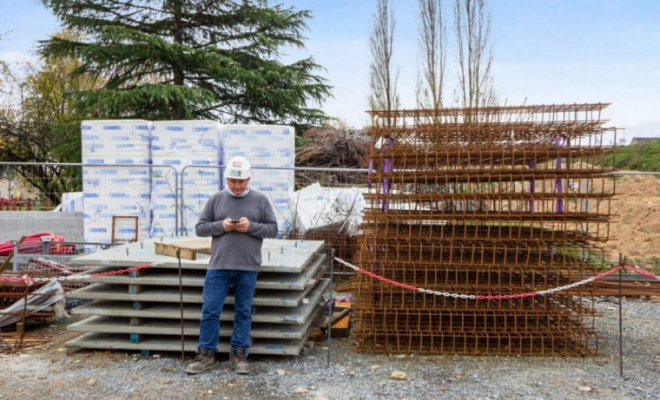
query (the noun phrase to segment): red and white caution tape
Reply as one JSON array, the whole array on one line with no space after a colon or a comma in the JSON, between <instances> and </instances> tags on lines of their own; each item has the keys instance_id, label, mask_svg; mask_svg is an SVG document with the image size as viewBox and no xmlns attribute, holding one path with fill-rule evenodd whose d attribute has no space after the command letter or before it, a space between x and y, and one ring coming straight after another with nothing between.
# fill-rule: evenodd
<instances>
[{"instance_id":1,"label":"red and white caution tape","mask_svg":"<svg viewBox=\"0 0 660 400\"><path fill-rule=\"evenodd\" d=\"M51 277L32 277L28 276L18 277L0 277L0 281L19 282L37 282L60 281L71 281L108 276L120 275L153 267L163 263L166 261L158 261L160 262L151 263L129 268L110 271L102 273L92 274L81 274L69 276Z\"/></svg>"},{"instance_id":2,"label":"red and white caution tape","mask_svg":"<svg viewBox=\"0 0 660 400\"><path fill-rule=\"evenodd\" d=\"M623 269L629 270L645 276L660 280L660 277L634 267L625 265L619 266L597 275L581 281L558 287L544 290L506 295L470 295L437 291L414 286L392 280L360 268L335 256L336 261L362 274L383 282L399 287L413 291L437 296L475 300L502 300L515 299L545 295L572 289L598 280L615 273Z\"/></svg>"},{"instance_id":3,"label":"red and white caution tape","mask_svg":"<svg viewBox=\"0 0 660 400\"><path fill-rule=\"evenodd\" d=\"M649 277L660 280L658 276L631 266L625 265L619 266L597 275L574 283L554 288L543 290L523 293L506 295L470 295L438 291L418 287L395 281L365 270L358 267L335 256L336 261L362 274L386 283L409 290L432 295L455 298L475 300L504 300L540 296L568 290L596 281L621 270L624 269ZM67 276L47 278L37 277L0 277L0 281L19 282L33 282L66 281L80 280L99 277L119 275L153 267L160 264L164 263L164 261L161 261L125 269L115 270L102 273Z\"/></svg>"}]
</instances>

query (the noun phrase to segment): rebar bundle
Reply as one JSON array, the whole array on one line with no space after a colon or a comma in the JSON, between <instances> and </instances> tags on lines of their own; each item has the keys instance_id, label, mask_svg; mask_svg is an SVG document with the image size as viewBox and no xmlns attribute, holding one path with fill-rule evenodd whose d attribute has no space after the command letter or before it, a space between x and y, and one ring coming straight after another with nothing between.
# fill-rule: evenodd
<instances>
[{"instance_id":1,"label":"rebar bundle","mask_svg":"<svg viewBox=\"0 0 660 400\"><path fill-rule=\"evenodd\" d=\"M598 339L594 329L593 304L581 300L593 294L581 287L544 296L501 299L497 297L558 288L592 274L604 260L602 245L609 237L610 200L614 193L606 190L604 173L612 171L616 139L605 145L605 134L616 134L616 129L603 127L601 112L608 104L588 104L432 110L372 111L369 193L365 195L367 206L354 260L359 267L391 280L421 288L455 294L495 296L491 301L425 294L358 274L359 317L355 344L357 351L381 353L522 355L589 355L598 353Z\"/></svg>"}]
</instances>

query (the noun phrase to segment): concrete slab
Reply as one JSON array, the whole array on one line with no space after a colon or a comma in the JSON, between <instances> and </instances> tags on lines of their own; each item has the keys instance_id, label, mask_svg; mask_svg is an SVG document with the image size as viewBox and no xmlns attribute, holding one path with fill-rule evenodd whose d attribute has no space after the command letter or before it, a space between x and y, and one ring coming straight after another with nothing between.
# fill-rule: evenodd
<instances>
[{"instance_id":1,"label":"concrete slab","mask_svg":"<svg viewBox=\"0 0 660 400\"><path fill-rule=\"evenodd\" d=\"M88 286L67 294L67 298L95 300L126 300L144 302L155 302L178 303L182 300L178 287L143 286L138 293L130 293L130 285L121 285L100 283ZM313 287L308 285L303 291L295 290L257 290L253 302L253 306L297 307ZM184 303L203 303L203 287L183 287L182 296ZM234 295L230 293L225 300L226 304L235 304Z\"/></svg>"},{"instance_id":2,"label":"concrete slab","mask_svg":"<svg viewBox=\"0 0 660 400\"><path fill-rule=\"evenodd\" d=\"M155 242L161 239L150 239L143 242L133 243L122 246L115 246L109 249L72 259L69 263L70 265L132 267L160 261L159 268L178 268L178 258L155 254ZM307 265L315 254L320 253L325 245L324 241L266 239L263 244L262 253L262 261L261 272L268 272L300 273ZM181 260L181 267L187 269L197 269L206 270L210 256L199 254L196 260ZM171 241L182 238L174 238L172 239L163 239L163 241Z\"/></svg>"},{"instance_id":3,"label":"concrete slab","mask_svg":"<svg viewBox=\"0 0 660 400\"><path fill-rule=\"evenodd\" d=\"M165 351L180 352L182 345L180 336L165 336L157 335L149 336L138 343L131 343L130 336L125 334L88 333L66 343L65 346L71 348L80 348L114 350L157 351ZM298 355L307 338L299 339L254 339L249 354L280 355L288 355L293 356ZM187 338L184 343L184 351L189 352L196 352L198 344L198 339ZM230 349L229 338L222 338L218 347L219 353L229 353Z\"/></svg>"},{"instance_id":4,"label":"concrete slab","mask_svg":"<svg viewBox=\"0 0 660 400\"><path fill-rule=\"evenodd\" d=\"M181 335L180 321L169 319L150 319L137 326L130 325L131 318L94 316L75 323L67 327L67 331L109 333L167 335ZM279 324L253 323L251 330L251 338L302 339L307 333L315 318L311 317L305 324L296 325L290 324ZM199 321L184 320L184 335L199 337ZM233 322L223 322L220 331L220 337L231 337L233 326Z\"/></svg>"},{"instance_id":5,"label":"concrete slab","mask_svg":"<svg viewBox=\"0 0 660 400\"><path fill-rule=\"evenodd\" d=\"M325 268L326 254L317 254L306 268L299 274L271 272L260 272L257 283L257 289L288 290L303 290L318 277L318 273ZM160 286L179 286L178 270L155 268L143 270L144 276L133 278L127 274L123 275L106 276L97 278L88 278L80 279L81 282ZM182 271L182 285L189 287L203 287L206 270L186 270ZM107 272L118 269L115 267L100 267L78 275L86 275Z\"/></svg>"},{"instance_id":6,"label":"concrete slab","mask_svg":"<svg viewBox=\"0 0 660 400\"><path fill-rule=\"evenodd\" d=\"M90 315L123 317L146 318L180 319L181 313L178 303L149 303L142 309L134 309L132 301L96 300L90 303L74 308L70 313L76 315ZM256 307L253 316L253 323L274 323L305 324L329 284L329 280L323 279L311 290L307 297L308 302L302 302L296 307ZM200 320L201 316L201 304L184 304L183 309L184 319ZM233 321L233 306L228 305L220 316L221 321Z\"/></svg>"}]
</instances>

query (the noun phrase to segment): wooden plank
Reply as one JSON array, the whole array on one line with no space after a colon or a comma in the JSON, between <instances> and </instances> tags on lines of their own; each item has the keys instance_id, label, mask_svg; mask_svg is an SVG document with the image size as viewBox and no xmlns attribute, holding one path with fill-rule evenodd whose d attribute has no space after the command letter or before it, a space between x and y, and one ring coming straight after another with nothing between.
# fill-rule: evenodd
<instances>
[{"instance_id":1,"label":"wooden plank","mask_svg":"<svg viewBox=\"0 0 660 400\"><path fill-rule=\"evenodd\" d=\"M338 309L349 309L351 308L351 304L350 300L348 301L337 301L334 303L334 307Z\"/></svg>"},{"instance_id":2,"label":"wooden plank","mask_svg":"<svg viewBox=\"0 0 660 400\"><path fill-rule=\"evenodd\" d=\"M198 239L193 239L179 240L167 242L155 242L155 250L156 254L164 255L173 257L177 257L177 250L181 250L181 259L196 260L196 253L211 255L211 240L207 238L200 238Z\"/></svg>"},{"instance_id":3,"label":"wooden plank","mask_svg":"<svg viewBox=\"0 0 660 400\"><path fill-rule=\"evenodd\" d=\"M348 337L350 332L350 315L347 315L342 318L332 325L331 329L331 333L332 337Z\"/></svg>"},{"instance_id":4,"label":"wooden plank","mask_svg":"<svg viewBox=\"0 0 660 400\"><path fill-rule=\"evenodd\" d=\"M164 255L172 257L178 257L177 253L180 249L180 255L182 259L192 260L196 260L196 251L194 250L181 248L167 243L156 242L155 244L156 254Z\"/></svg>"},{"instance_id":5,"label":"wooden plank","mask_svg":"<svg viewBox=\"0 0 660 400\"><path fill-rule=\"evenodd\" d=\"M332 318L330 322L332 329L332 337L348 337L350 330L350 309L346 309L337 312L333 312ZM313 329L310 335L310 340L317 341L323 340L326 337L328 325L328 317L325 317L320 326Z\"/></svg>"},{"instance_id":6,"label":"wooden plank","mask_svg":"<svg viewBox=\"0 0 660 400\"><path fill-rule=\"evenodd\" d=\"M343 318L348 315L349 315L350 311L350 309L345 309L339 312L333 312L333 314L332 318L330 322L333 327L337 321ZM324 326L327 326L327 322L326 322Z\"/></svg>"}]
</instances>

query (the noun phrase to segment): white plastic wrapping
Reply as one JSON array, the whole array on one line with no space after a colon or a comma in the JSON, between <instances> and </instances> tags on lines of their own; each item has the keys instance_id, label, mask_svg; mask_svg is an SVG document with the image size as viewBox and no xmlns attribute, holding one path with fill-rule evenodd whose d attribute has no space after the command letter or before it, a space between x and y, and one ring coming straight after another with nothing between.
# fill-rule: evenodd
<instances>
[{"instance_id":1,"label":"white plastic wrapping","mask_svg":"<svg viewBox=\"0 0 660 400\"><path fill-rule=\"evenodd\" d=\"M320 228L327 225L341 223L343 229L350 235L356 235L358 228L362 221L365 202L362 191L365 189L355 188L337 188L323 187L317 182L298 191L291 193L286 207L282 211L290 213L284 217L302 234L310 229Z\"/></svg>"},{"instance_id":2,"label":"white plastic wrapping","mask_svg":"<svg viewBox=\"0 0 660 400\"><path fill-rule=\"evenodd\" d=\"M194 227L202 209L212 194L224 187L223 171L220 166L234 156L244 156L249 160L253 168L250 186L267 194L275 209L281 234L291 227L290 193L294 190L295 132L291 126L222 125L212 121L197 120L183 121L108 120L104 121L83 121L82 126L83 163L98 165L83 168L83 209L85 220L85 240L92 242L110 242L112 235L112 216L138 216L138 239L166 236L195 236ZM115 229L118 239L133 238L135 230L131 222L122 220L122 224ZM62 206L75 209L80 203L70 196ZM180 177L180 191L176 194L176 174ZM138 164L156 165L148 167L131 167ZM121 167L103 166L120 163ZM178 220L180 230L175 232ZM176 210L177 201L182 209Z\"/></svg>"},{"instance_id":3,"label":"white plastic wrapping","mask_svg":"<svg viewBox=\"0 0 660 400\"><path fill-rule=\"evenodd\" d=\"M210 196L221 188L220 155L220 127L215 121L197 120L188 121L154 121L151 139L151 156L154 165L166 165L171 167L153 167L152 202L153 219L151 231L153 237L168 236L195 236L194 228L202 208ZM178 200L183 209L183 220L179 221L180 231L175 233L176 222L175 197L175 175L173 169L183 178Z\"/></svg>"},{"instance_id":4,"label":"white plastic wrapping","mask_svg":"<svg viewBox=\"0 0 660 400\"><path fill-rule=\"evenodd\" d=\"M238 156L246 157L252 165L252 177L250 183L250 187L263 192L267 195L273 204L278 220L278 224L280 235L291 227L291 222L286 215L286 210L290 194L295 188L295 180L293 168L295 164L295 130L288 126L223 125L222 130L222 161L226 162L233 157Z\"/></svg>"},{"instance_id":5,"label":"white plastic wrapping","mask_svg":"<svg viewBox=\"0 0 660 400\"><path fill-rule=\"evenodd\" d=\"M84 212L83 199L83 192L70 192L66 193L62 193L62 199L61 203L62 207L61 211L68 212Z\"/></svg>"},{"instance_id":6,"label":"white plastic wrapping","mask_svg":"<svg viewBox=\"0 0 660 400\"><path fill-rule=\"evenodd\" d=\"M8 326L20 321L22 318L21 314L25 309L28 315L34 313L38 313L59 302L63 302L64 298L64 292L61 284L57 281L50 281L27 296L20 299L7 308L3 309L0 315L0 327ZM25 303L27 299L27 305Z\"/></svg>"},{"instance_id":7,"label":"white plastic wrapping","mask_svg":"<svg viewBox=\"0 0 660 400\"><path fill-rule=\"evenodd\" d=\"M151 163L149 145L151 122L142 120L100 120L98 121L83 121L81 125L82 162L99 166L83 167L83 187L84 237L85 241L106 243L112 240L112 216L138 217L138 241L150 238L151 215L150 210L151 186L151 173L149 167L132 167L134 165ZM132 220L119 220L115 232L115 239L131 239L135 237L135 226ZM103 166L116 163L122 166Z\"/></svg>"}]
</instances>

